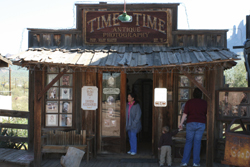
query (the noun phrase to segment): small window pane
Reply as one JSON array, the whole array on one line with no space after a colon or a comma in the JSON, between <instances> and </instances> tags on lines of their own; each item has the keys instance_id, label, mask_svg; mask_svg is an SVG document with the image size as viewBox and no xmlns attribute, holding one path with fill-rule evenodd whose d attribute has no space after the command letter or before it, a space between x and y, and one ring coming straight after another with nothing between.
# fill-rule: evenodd
<instances>
[{"instance_id":1,"label":"small window pane","mask_svg":"<svg viewBox=\"0 0 250 167\"><path fill-rule=\"evenodd\" d=\"M61 114L60 117L60 126L72 126L72 114Z\"/></svg>"},{"instance_id":2,"label":"small window pane","mask_svg":"<svg viewBox=\"0 0 250 167\"><path fill-rule=\"evenodd\" d=\"M72 113L72 102L68 101L61 101L60 104L60 113Z\"/></svg>"},{"instance_id":3,"label":"small window pane","mask_svg":"<svg viewBox=\"0 0 250 167\"><path fill-rule=\"evenodd\" d=\"M56 74L48 74L47 77L47 84L48 84L58 75ZM53 85L54 86L58 86L58 81Z\"/></svg>"},{"instance_id":4,"label":"small window pane","mask_svg":"<svg viewBox=\"0 0 250 167\"><path fill-rule=\"evenodd\" d=\"M178 114L182 115L184 111L185 103L187 102L179 102L178 111L180 112Z\"/></svg>"},{"instance_id":5,"label":"small window pane","mask_svg":"<svg viewBox=\"0 0 250 167\"><path fill-rule=\"evenodd\" d=\"M195 76L195 80L200 84L203 85L204 82L202 81L204 81L203 76Z\"/></svg>"},{"instance_id":6,"label":"small window pane","mask_svg":"<svg viewBox=\"0 0 250 167\"><path fill-rule=\"evenodd\" d=\"M64 99L68 100L72 99L72 88L61 88L60 91L60 99Z\"/></svg>"},{"instance_id":7,"label":"small window pane","mask_svg":"<svg viewBox=\"0 0 250 167\"><path fill-rule=\"evenodd\" d=\"M189 94L190 90L191 89L179 89L179 100L186 100L190 99L190 92Z\"/></svg>"},{"instance_id":8,"label":"small window pane","mask_svg":"<svg viewBox=\"0 0 250 167\"><path fill-rule=\"evenodd\" d=\"M190 85L189 79L185 76L178 76L180 77L179 80L179 86L182 87L189 87Z\"/></svg>"},{"instance_id":9,"label":"small window pane","mask_svg":"<svg viewBox=\"0 0 250 167\"><path fill-rule=\"evenodd\" d=\"M63 75L60 80L60 86L72 86L72 74L67 74L69 75Z\"/></svg>"},{"instance_id":10,"label":"small window pane","mask_svg":"<svg viewBox=\"0 0 250 167\"><path fill-rule=\"evenodd\" d=\"M46 104L46 113L58 113L58 102L54 101L47 101Z\"/></svg>"},{"instance_id":11,"label":"small window pane","mask_svg":"<svg viewBox=\"0 0 250 167\"><path fill-rule=\"evenodd\" d=\"M46 126L58 126L58 115L56 114L46 114Z\"/></svg>"},{"instance_id":12,"label":"small window pane","mask_svg":"<svg viewBox=\"0 0 250 167\"><path fill-rule=\"evenodd\" d=\"M58 99L58 88L53 87L49 89L47 93L47 99Z\"/></svg>"},{"instance_id":13,"label":"small window pane","mask_svg":"<svg viewBox=\"0 0 250 167\"><path fill-rule=\"evenodd\" d=\"M235 117L239 116L239 106L232 106L232 116L237 116Z\"/></svg>"},{"instance_id":14,"label":"small window pane","mask_svg":"<svg viewBox=\"0 0 250 167\"><path fill-rule=\"evenodd\" d=\"M240 116L243 117L247 117L248 115L247 106L241 106L240 109Z\"/></svg>"}]
</instances>

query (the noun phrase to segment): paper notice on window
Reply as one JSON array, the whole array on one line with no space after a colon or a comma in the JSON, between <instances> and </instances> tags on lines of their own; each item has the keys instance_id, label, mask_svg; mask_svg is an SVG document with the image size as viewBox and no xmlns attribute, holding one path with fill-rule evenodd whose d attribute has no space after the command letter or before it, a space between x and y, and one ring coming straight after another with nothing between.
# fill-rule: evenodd
<instances>
[{"instance_id":1,"label":"paper notice on window","mask_svg":"<svg viewBox=\"0 0 250 167\"><path fill-rule=\"evenodd\" d=\"M166 107L167 105L167 89L165 88L155 88L154 93L154 106L157 107Z\"/></svg>"}]
</instances>

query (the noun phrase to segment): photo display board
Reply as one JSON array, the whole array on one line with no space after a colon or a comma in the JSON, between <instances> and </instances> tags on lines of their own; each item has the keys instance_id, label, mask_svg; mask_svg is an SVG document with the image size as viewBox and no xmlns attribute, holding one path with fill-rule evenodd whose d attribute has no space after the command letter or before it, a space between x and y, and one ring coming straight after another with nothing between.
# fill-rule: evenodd
<instances>
[{"instance_id":1,"label":"photo display board","mask_svg":"<svg viewBox=\"0 0 250 167\"><path fill-rule=\"evenodd\" d=\"M216 99L217 107L217 119L220 120L226 120L230 121L234 119L235 118L249 118L250 112L250 99L249 101L250 95L250 89L244 88L226 88L228 89L218 90L217 93L217 101Z\"/></svg>"}]
</instances>

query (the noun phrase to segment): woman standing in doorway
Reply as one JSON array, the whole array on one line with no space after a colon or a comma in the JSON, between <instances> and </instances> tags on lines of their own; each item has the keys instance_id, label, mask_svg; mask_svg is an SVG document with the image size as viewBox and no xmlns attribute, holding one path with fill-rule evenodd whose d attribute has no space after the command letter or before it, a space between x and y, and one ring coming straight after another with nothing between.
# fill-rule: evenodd
<instances>
[{"instance_id":1,"label":"woman standing in doorway","mask_svg":"<svg viewBox=\"0 0 250 167\"><path fill-rule=\"evenodd\" d=\"M128 133L129 140L130 146L130 151L126 152L131 155L136 155L137 151L137 138L136 134L140 131L142 127L141 122L141 110L140 105L136 102L135 98L135 94L133 93L129 93L128 96L128 102L126 106L126 129Z\"/></svg>"}]
</instances>

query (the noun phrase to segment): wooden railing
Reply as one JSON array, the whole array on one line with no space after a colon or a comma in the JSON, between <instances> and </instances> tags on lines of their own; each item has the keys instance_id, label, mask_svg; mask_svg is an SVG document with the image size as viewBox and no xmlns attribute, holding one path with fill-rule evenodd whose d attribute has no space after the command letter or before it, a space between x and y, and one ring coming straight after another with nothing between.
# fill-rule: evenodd
<instances>
[{"instance_id":1,"label":"wooden railing","mask_svg":"<svg viewBox=\"0 0 250 167\"><path fill-rule=\"evenodd\" d=\"M0 109L0 116L13 117L25 118L28 119L29 117L29 112L22 111L10 110L6 110ZM28 131L28 124L18 124L4 123L0 123L0 129L5 128L22 129L27 129ZM0 141L4 141L21 142L28 142L28 137L20 137L4 136L0 136Z\"/></svg>"}]
</instances>

